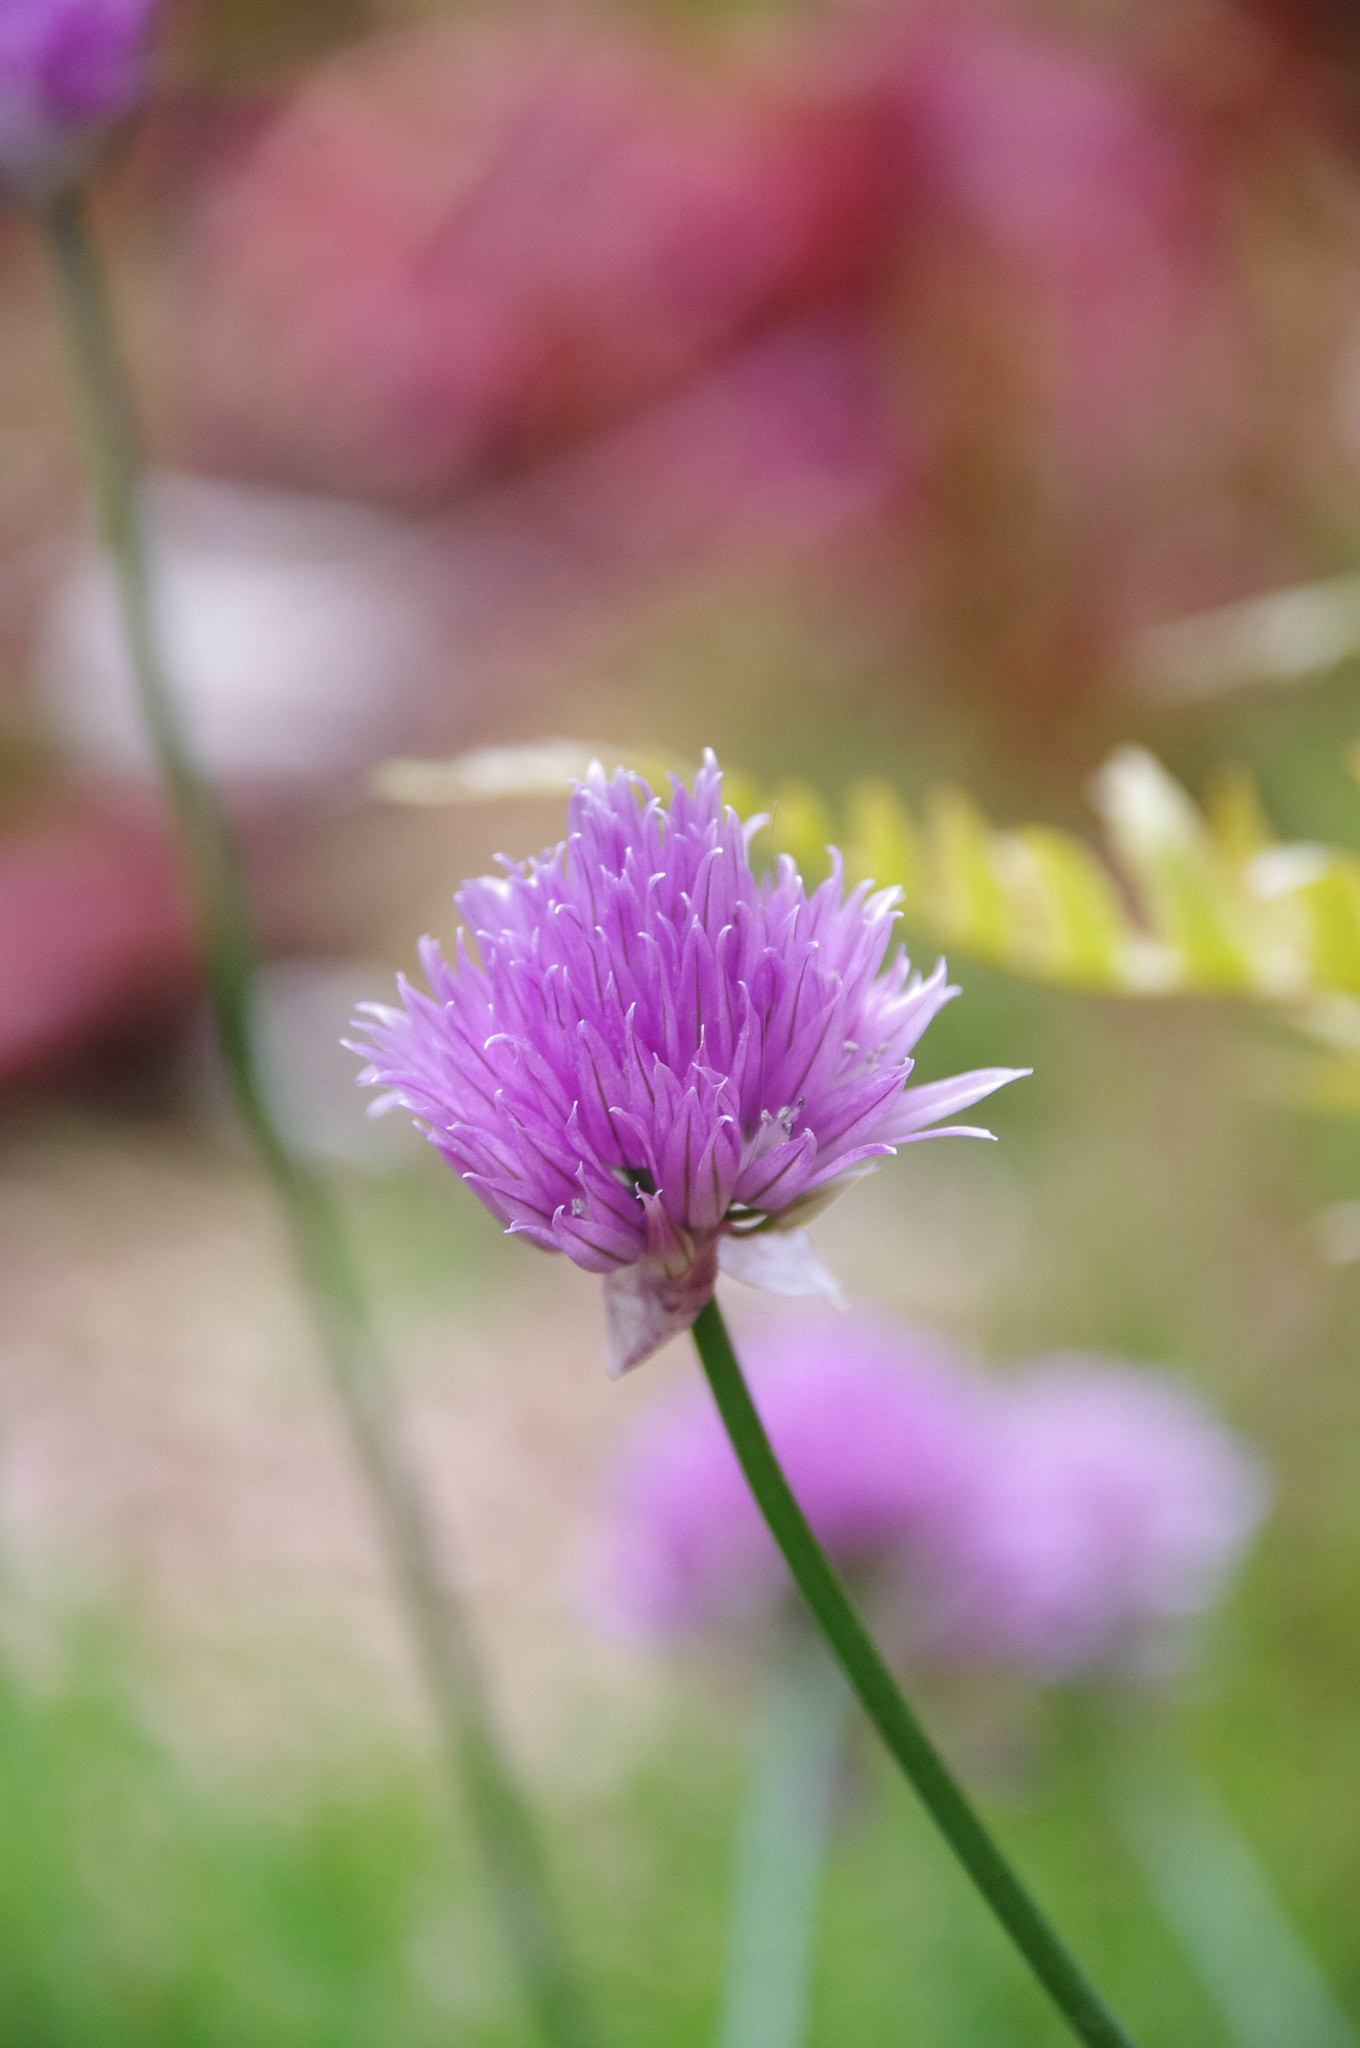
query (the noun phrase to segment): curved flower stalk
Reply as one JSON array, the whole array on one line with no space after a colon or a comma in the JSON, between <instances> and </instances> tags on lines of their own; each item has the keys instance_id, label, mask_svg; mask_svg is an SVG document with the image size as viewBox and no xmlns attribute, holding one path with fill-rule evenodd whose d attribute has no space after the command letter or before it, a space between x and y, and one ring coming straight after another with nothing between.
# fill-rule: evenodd
<instances>
[{"instance_id":1,"label":"curved flower stalk","mask_svg":"<svg viewBox=\"0 0 1360 2048\"><path fill-rule=\"evenodd\" d=\"M747 1346L746 1375L770 1439L814 1531L838 1568L862 1584L875 1578L880 1592L921 1592L919 1567L982 1484L982 1442L989 1420L983 1380L944 1338L862 1312L812 1311L766 1323ZM589 1612L604 1631L638 1642L666 1644L699 1638L749 1640L753 1623L776 1622L792 1591L786 1569L745 1483L729 1440L705 1388L687 1384L642 1416L618 1447L603 1487L598 1521L590 1536L585 1591Z\"/></svg>"},{"instance_id":2,"label":"curved flower stalk","mask_svg":"<svg viewBox=\"0 0 1360 2048\"><path fill-rule=\"evenodd\" d=\"M722 776L710 752L690 792L675 780L667 806L637 777L592 766L570 801L567 839L540 857L463 887L456 899L480 956L475 962L461 933L452 965L429 939L420 948L431 995L402 984L402 1009L365 1006L371 1063L360 1077L419 1118L430 1139L506 1228L605 1277L611 1374L628 1370L696 1319L722 1271L780 1294L834 1293L802 1226L849 1182L902 1143L933 1135L991 1135L943 1121L1017 1076L998 1067L909 1088L913 1047L954 991L941 964L923 978L899 951L886 966L898 891L844 890L840 862L810 896L790 858L758 881L747 858L748 828L722 802Z\"/></svg>"},{"instance_id":3,"label":"curved flower stalk","mask_svg":"<svg viewBox=\"0 0 1360 2048\"><path fill-rule=\"evenodd\" d=\"M750 1382L771 1442L831 1559L858 1586L872 1590L895 1649L915 1665L1008 1671L1039 1686L1100 1676L1138 1680L1138 1728L1148 1723L1147 1679L1165 1676L1181 1660L1189 1623L1213 1604L1259 1523L1267 1492L1256 1460L1198 1397L1166 1375L1099 1359L1058 1358L995 1381L935 1336L859 1315L764 1329L753 1348ZM610 1630L663 1643L700 1635L747 1644L758 1622L774 1653L739 1844L720 2048L800 2048L805 2032L817 1886L845 1743L848 1696L789 1603L790 1581L743 1485L732 1447L712 1406L688 1388L644 1418L618 1453L594 1547L590 1605ZM1242 2007L1248 1981L1276 2012L1286 1991L1306 1977L1320 2011L1327 2001L1259 1876L1257 1903L1244 1915L1227 1896L1176 1923L1193 1965L1215 1984L1231 1978L1230 2018ZM1246 1940L1257 1958L1245 1974L1230 1958ZM1155 1868L1151 1874L1163 1910L1169 1893ZM1175 1841L1164 1844L1160 1863L1175 1865ZM1255 2048L1274 2036L1241 2036Z\"/></svg>"},{"instance_id":4,"label":"curved flower stalk","mask_svg":"<svg viewBox=\"0 0 1360 2048\"><path fill-rule=\"evenodd\" d=\"M810 898L790 860L758 882L736 814L722 805L718 764L708 756L692 795L676 782L667 808L636 777L591 770L570 803L568 838L539 859L467 887L457 900L474 929L480 965L461 940L453 968L426 946L433 997L404 989L403 1009L370 1008L364 1021L377 1056L362 1077L414 1112L460 1173L509 1228L606 1276L613 1369L626 1370L677 1330L691 1326L701 1363L746 1480L813 1617L885 1743L1006 1931L1079 2038L1094 2048L1129 2048L1129 2038L1083 1974L971 1806L896 1685L788 1485L745 1383L714 1296L720 1250L757 1283L796 1293L825 1288L800 1224L840 1183L1014 1076L996 1068L909 1090L910 1049L947 996L942 970L923 981L899 954L882 974L896 892L842 894L839 866Z\"/></svg>"},{"instance_id":5,"label":"curved flower stalk","mask_svg":"<svg viewBox=\"0 0 1360 2048\"><path fill-rule=\"evenodd\" d=\"M810 1614L880 1737L977 1889L1074 2034L1090 2048L1132 2048L1131 2039L1074 1958L982 1820L906 1700L850 1600L841 1577L815 1535L789 1485L749 1391L716 1301L709 1299L694 1322L695 1343L709 1387L748 1484Z\"/></svg>"}]
</instances>

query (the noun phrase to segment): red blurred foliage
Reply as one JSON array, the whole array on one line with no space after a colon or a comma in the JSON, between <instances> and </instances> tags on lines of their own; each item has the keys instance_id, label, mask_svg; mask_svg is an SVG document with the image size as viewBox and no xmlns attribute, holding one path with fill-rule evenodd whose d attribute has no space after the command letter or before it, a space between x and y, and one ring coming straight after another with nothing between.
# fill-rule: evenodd
<instances>
[{"instance_id":1,"label":"red blurred foliage","mask_svg":"<svg viewBox=\"0 0 1360 2048\"><path fill-rule=\"evenodd\" d=\"M201 218L194 300L196 363L207 450L229 466L312 486L440 499L495 469L533 459L600 428L684 379L761 323L811 301L864 290L883 242L875 137L839 108L741 85L655 49L585 42L579 33L539 25L472 33L458 25L372 42L321 68L256 136L211 192Z\"/></svg>"},{"instance_id":2,"label":"red blurred foliage","mask_svg":"<svg viewBox=\"0 0 1360 2048\"><path fill-rule=\"evenodd\" d=\"M753 79L656 49L586 40L583 30L451 25L374 40L321 67L245 143L211 186L199 219L193 289L194 371L205 462L287 482L428 500L462 492L490 472L541 458L655 399L758 331L808 306L853 300L881 323L886 359L898 346L882 317L902 278L923 275L981 346L1065 463L1146 462L1148 430L1163 449L1193 412L1201 445L1231 402L1233 324L1225 223L1205 147L1114 63L1049 38L958 15L905 18L890 10L804 49L790 45L778 80ZM937 415L956 366L957 333L929 364L911 335L905 350ZM905 320L931 335L923 286L907 297Z\"/></svg>"},{"instance_id":3,"label":"red blurred foliage","mask_svg":"<svg viewBox=\"0 0 1360 2048\"><path fill-rule=\"evenodd\" d=\"M0 1080L10 1083L44 1076L72 1057L126 1033L194 989L195 957L184 893L163 825L151 807L133 800L77 798L72 794L0 840L0 956L7 968L0 982Z\"/></svg>"},{"instance_id":4,"label":"red blurred foliage","mask_svg":"<svg viewBox=\"0 0 1360 2048\"><path fill-rule=\"evenodd\" d=\"M943 675L992 696L1026 732L1055 731L1133 618L1235 594L1256 574L1290 567L1272 505L1270 423L1280 417L1242 272L1228 83L1159 83L1157 65L968 12L888 8L789 36L763 71L567 21L445 22L376 37L319 65L285 96L239 103L189 144L182 390L199 467L285 486L375 497L427 511L463 678L430 727L447 744L485 651L522 632L608 614L654 584L862 533L866 603L933 611ZM101 877L122 907L56 941L44 889L75 886L103 824L60 859L0 855L0 906L33 986L31 1033L0 1031L0 1079L36 1047L70 1046L162 973L169 991L186 970L171 938L169 876L124 852ZM61 958L84 947L90 968L59 1001ZM1227 14L1207 38L1231 75L1237 49ZM1245 68L1258 112L1272 90L1259 47ZM1287 439L1306 440L1296 403Z\"/></svg>"},{"instance_id":5,"label":"red blurred foliage","mask_svg":"<svg viewBox=\"0 0 1360 2048\"><path fill-rule=\"evenodd\" d=\"M1178 387L1194 386L1197 406L1208 396L1202 371L1221 372L1233 342L1226 316L1230 279L1225 226L1206 150L1114 65L1046 38L956 21L917 33L906 45L892 83L916 240L987 264L992 323L1005 327L1005 346L1031 367L1026 396L1046 432L1058 432L1069 460L1098 444L1130 460L1150 429L1164 436L1175 417Z\"/></svg>"},{"instance_id":6,"label":"red blurred foliage","mask_svg":"<svg viewBox=\"0 0 1360 2048\"><path fill-rule=\"evenodd\" d=\"M1071 706L1098 693L1129 627L1161 612L1236 595L1234 575L1259 575L1272 550L1268 518L1241 490L1245 474L1264 475L1259 343L1242 278L1232 195L1209 125L1129 64L1049 35L966 17L928 14L869 57L892 104L899 206L898 292L887 322L897 376L923 426L923 460L915 526L898 540L923 560L920 585L947 675L962 692L991 699L1032 747L1057 745Z\"/></svg>"}]
</instances>

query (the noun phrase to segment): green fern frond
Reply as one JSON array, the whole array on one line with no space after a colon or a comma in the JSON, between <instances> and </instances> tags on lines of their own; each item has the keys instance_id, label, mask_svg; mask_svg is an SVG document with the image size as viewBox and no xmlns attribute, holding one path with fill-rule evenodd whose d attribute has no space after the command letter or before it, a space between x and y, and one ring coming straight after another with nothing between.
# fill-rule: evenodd
<instances>
[{"instance_id":1,"label":"green fern frond","mask_svg":"<svg viewBox=\"0 0 1360 2048\"><path fill-rule=\"evenodd\" d=\"M879 780L860 784L847 803L840 840L850 875L902 888L905 926L946 952L972 955L1013 974L1061 985L1133 994L1232 993L1294 1004L1327 992L1360 993L1360 859L1345 850L1279 841L1272 834L1251 780L1238 770L1221 778L1201 807L1149 753L1131 747L1118 750L1095 779L1092 796L1104 830L1097 845L1047 825L998 830L959 791L944 789L913 810ZM812 867L825 859L820 848L785 834L784 845Z\"/></svg>"},{"instance_id":2,"label":"green fern frond","mask_svg":"<svg viewBox=\"0 0 1360 2048\"><path fill-rule=\"evenodd\" d=\"M1348 850L1276 839L1250 777L1238 769L1221 774L1200 805L1147 751L1125 746L1100 769L1091 791L1102 829L1094 843L1047 825L997 829L963 791L943 786L913 809L881 778L858 783L838 817L807 781L765 790L745 776L728 774L729 796L741 811L766 814L769 834L756 843L770 857L790 853L810 881L827 872L829 844L840 844L849 877L901 888L905 929L950 955L973 956L1012 974L1063 986L1146 996L1174 992L1242 995L1298 1009L1325 997L1360 996L1360 857ZM403 801L464 803L537 793L557 797L594 751L616 761L624 752L559 741L535 747L484 749L445 764L392 763L378 777L380 793Z\"/></svg>"}]
</instances>

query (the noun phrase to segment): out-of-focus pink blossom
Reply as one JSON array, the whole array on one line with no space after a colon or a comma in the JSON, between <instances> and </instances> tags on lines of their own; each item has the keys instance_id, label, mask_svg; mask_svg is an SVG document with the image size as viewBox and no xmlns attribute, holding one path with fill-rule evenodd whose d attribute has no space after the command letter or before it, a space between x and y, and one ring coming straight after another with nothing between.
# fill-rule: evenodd
<instances>
[{"instance_id":1,"label":"out-of-focus pink blossom","mask_svg":"<svg viewBox=\"0 0 1360 2048\"><path fill-rule=\"evenodd\" d=\"M816 1533L841 1567L881 1563L930 1530L966 1492L975 1439L972 1411L977 1394L959 1360L939 1338L860 1315L831 1317L819 1312L774 1327L741 1348L751 1390L784 1469ZM596 1555L595 1605L602 1621L626 1634L662 1637L757 1615L777 1602L788 1586L786 1572L751 1497L706 1387L698 1381L648 1416L622 1448L611 1479Z\"/></svg>"},{"instance_id":2,"label":"out-of-focus pink blossom","mask_svg":"<svg viewBox=\"0 0 1360 2048\"><path fill-rule=\"evenodd\" d=\"M873 211L869 149L853 125L820 110L759 95L637 43L591 44L564 23L491 29L441 28L375 41L318 69L219 182L204 211L195 302L208 430L227 458L319 485L443 496L492 466L531 457L660 393L774 313L859 283L866 269Z\"/></svg>"},{"instance_id":3,"label":"out-of-focus pink blossom","mask_svg":"<svg viewBox=\"0 0 1360 2048\"><path fill-rule=\"evenodd\" d=\"M321 67L219 176L203 211L194 298L209 456L340 488L443 495L496 464L527 459L659 395L763 324L828 300L884 306L897 270L987 322L994 371L1021 399L1078 490L1128 466L1184 459L1187 420L1195 449L1239 430L1226 240L1205 148L1109 59L993 22L939 17L914 25L887 9L865 30L832 33L815 64L791 42L785 56L804 81L777 93L634 43L588 43L572 29L444 27L382 39ZM937 404L958 363L945 360L926 373Z\"/></svg>"},{"instance_id":4,"label":"out-of-focus pink blossom","mask_svg":"<svg viewBox=\"0 0 1360 2048\"><path fill-rule=\"evenodd\" d=\"M186 904L159 817L138 803L66 802L0 838L0 956L6 967L0 982L0 1087L43 1073L102 1038L123 1036L132 1026L189 995L195 977L195 957Z\"/></svg>"},{"instance_id":5,"label":"out-of-focus pink blossom","mask_svg":"<svg viewBox=\"0 0 1360 2048\"><path fill-rule=\"evenodd\" d=\"M1015 1662L1055 1678L1105 1662L1154 1667L1175 1644L1176 1625L1208 1608L1260 1522L1267 1497L1261 1467L1202 1399L1171 1377L1092 1358L1060 1357L1038 1366L998 1392L971 1495L956 1522L940 1587L946 1603L943 1641L959 1657Z\"/></svg>"},{"instance_id":6,"label":"out-of-focus pink blossom","mask_svg":"<svg viewBox=\"0 0 1360 2048\"><path fill-rule=\"evenodd\" d=\"M769 1328L750 1349L749 1376L764 1422L813 1528L842 1569L872 1568L895 1591L903 1639L938 1665L1014 1665L1044 1679L1067 1679L1098 1667L1155 1668L1175 1645L1178 1625L1210 1606L1259 1523L1267 1494L1259 1464L1200 1398L1167 1375L1097 1360L1056 1358L1010 1380L990 1380L934 1337L856 1316ZM768 1611L787 1592L788 1579L752 1502L708 1393L699 1383L646 1420L618 1458L596 1552L595 1609L608 1624L638 1636L664 1637Z\"/></svg>"},{"instance_id":7,"label":"out-of-focus pink blossom","mask_svg":"<svg viewBox=\"0 0 1360 2048\"><path fill-rule=\"evenodd\" d=\"M1061 418L1089 431L1127 432L1130 402L1143 413L1150 399L1187 375L1186 346L1202 336L1207 312L1221 304L1224 246L1216 229L1206 167L1188 135L1174 126L1130 77L1107 62L1062 44L996 26L941 24L906 47L895 87L910 204L924 233L969 237L992 262L1001 306L1022 323L1012 339L1038 356L1039 391Z\"/></svg>"}]
</instances>

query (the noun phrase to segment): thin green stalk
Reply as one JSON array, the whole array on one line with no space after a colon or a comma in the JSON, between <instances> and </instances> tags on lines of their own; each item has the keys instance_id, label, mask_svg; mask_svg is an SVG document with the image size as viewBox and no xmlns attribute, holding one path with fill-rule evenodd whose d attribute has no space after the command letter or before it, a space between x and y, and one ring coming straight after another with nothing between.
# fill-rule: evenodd
<instances>
[{"instance_id":1,"label":"thin green stalk","mask_svg":"<svg viewBox=\"0 0 1360 2048\"><path fill-rule=\"evenodd\" d=\"M851 1695L818 1634L796 1613L790 1616L760 1715L738 1853L724 2004L717 2037L719 2048L800 2048L806 2036L808 1992L818 1892Z\"/></svg>"},{"instance_id":2,"label":"thin green stalk","mask_svg":"<svg viewBox=\"0 0 1360 2048\"><path fill-rule=\"evenodd\" d=\"M722 1419L756 1501L802 1595L870 1719L970 1877L1075 2034L1089 2048L1134 2048L1131 2040L1080 1969L992 1837L918 1721L856 1613L840 1579L805 1518L789 1486L750 1395L716 1301L709 1300L692 1328L700 1359Z\"/></svg>"},{"instance_id":3,"label":"thin green stalk","mask_svg":"<svg viewBox=\"0 0 1360 2048\"><path fill-rule=\"evenodd\" d=\"M43 214L76 391L85 455L99 522L115 571L127 643L144 719L182 846L213 1014L235 1103L283 1206L334 1390L369 1486L452 1770L465 1792L512 1960L545 2040L560 2048L583 2048L594 2036L556 1931L536 1829L493 1730L466 1621L401 1441L390 1378L373 1334L337 1207L324 1182L290 1152L276 1124L253 1058L251 1023L252 991L259 955L240 855L224 806L196 764L171 687L154 597L135 420L98 255L77 190L56 197Z\"/></svg>"},{"instance_id":4,"label":"thin green stalk","mask_svg":"<svg viewBox=\"0 0 1360 2048\"><path fill-rule=\"evenodd\" d=\"M1202 1984L1217 2004L1235 2048L1360 2048L1360 2035L1291 1924L1257 1855L1198 1773L1164 1746L1155 1761L1148 1747L1131 1764L1123 1741L1109 1761L1109 1798L1118 1829L1142 1871L1161 1914Z\"/></svg>"}]
</instances>

